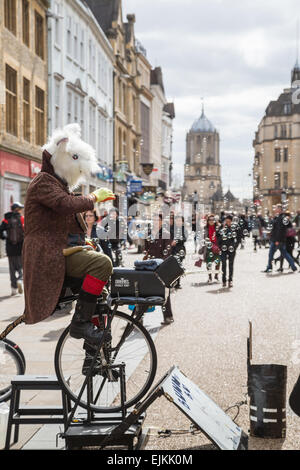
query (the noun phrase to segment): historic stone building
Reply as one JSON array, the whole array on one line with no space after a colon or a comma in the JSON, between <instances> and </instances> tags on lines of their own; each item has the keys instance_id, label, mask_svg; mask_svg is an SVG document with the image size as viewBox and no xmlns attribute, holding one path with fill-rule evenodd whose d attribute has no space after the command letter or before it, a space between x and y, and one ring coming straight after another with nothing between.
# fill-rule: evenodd
<instances>
[{"instance_id":1,"label":"historic stone building","mask_svg":"<svg viewBox=\"0 0 300 470\"><path fill-rule=\"evenodd\" d=\"M1 0L0 5L0 217L9 210L12 202L19 201L24 202L27 187L31 180L41 168L41 148L47 137L47 100L48 84L47 49L47 21L46 16L48 5L47 0Z\"/></svg>"},{"instance_id":2,"label":"historic stone building","mask_svg":"<svg viewBox=\"0 0 300 470\"><path fill-rule=\"evenodd\" d=\"M48 33L49 55L48 65L49 83L49 91L48 121L49 135L56 128L75 122L80 124L83 139L95 148L99 164L99 172L93 177L81 188L84 193L92 192L98 185L112 187L113 155L113 121L114 117L113 78L115 57L109 41L86 3L78 0L51 0L50 6L51 12L48 22Z\"/></svg>"},{"instance_id":3,"label":"historic stone building","mask_svg":"<svg viewBox=\"0 0 300 470\"><path fill-rule=\"evenodd\" d=\"M114 166L116 181L114 189L117 193L127 192L127 184L130 178L141 175L140 156L141 137L140 126L140 102L139 98L140 86L139 80L140 76L138 72L137 59L134 30L135 18L134 14L127 14L127 22L123 22L122 8L122 4L121 0L85 0L89 6L110 42L115 56L114 85Z\"/></svg>"},{"instance_id":4,"label":"historic stone building","mask_svg":"<svg viewBox=\"0 0 300 470\"><path fill-rule=\"evenodd\" d=\"M161 191L164 192L168 190L171 184L172 160L173 125L173 120L175 117L175 110L174 103L168 101L165 95L165 90L162 71L161 67L156 67L151 72L151 91L154 97L152 104L152 154L151 159L156 170L151 176L151 181L154 186Z\"/></svg>"},{"instance_id":5,"label":"historic stone building","mask_svg":"<svg viewBox=\"0 0 300 470\"><path fill-rule=\"evenodd\" d=\"M212 123L209 121L205 115L203 107L201 116L193 124L186 137L186 158L183 191L185 198L203 205L206 212L219 210L222 204L222 193L221 172L220 157L219 153L220 141L219 134Z\"/></svg>"},{"instance_id":6,"label":"historic stone building","mask_svg":"<svg viewBox=\"0 0 300 470\"><path fill-rule=\"evenodd\" d=\"M258 127L253 144L255 155L253 170L254 182L254 199L256 206L266 213L272 214L274 205L278 203L284 203L285 207L294 212L300 208L300 106L300 92L299 88L300 70L297 62L291 74L291 87L283 90L278 99L270 102Z\"/></svg>"}]
</instances>

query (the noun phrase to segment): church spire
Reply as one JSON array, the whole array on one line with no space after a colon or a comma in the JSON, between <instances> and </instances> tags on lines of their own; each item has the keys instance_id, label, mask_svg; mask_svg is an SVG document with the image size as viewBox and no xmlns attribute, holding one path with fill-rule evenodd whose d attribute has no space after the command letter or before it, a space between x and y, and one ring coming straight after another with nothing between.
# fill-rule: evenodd
<instances>
[{"instance_id":1,"label":"church spire","mask_svg":"<svg viewBox=\"0 0 300 470\"><path fill-rule=\"evenodd\" d=\"M299 57L299 19L298 17L297 24L296 43L296 62L294 68L292 69L291 78L292 87L293 87L293 83L300 80L300 76Z\"/></svg>"},{"instance_id":2,"label":"church spire","mask_svg":"<svg viewBox=\"0 0 300 470\"><path fill-rule=\"evenodd\" d=\"M203 118L205 116L204 111L204 98L203 97L201 98L202 104L202 111L201 118Z\"/></svg>"}]
</instances>

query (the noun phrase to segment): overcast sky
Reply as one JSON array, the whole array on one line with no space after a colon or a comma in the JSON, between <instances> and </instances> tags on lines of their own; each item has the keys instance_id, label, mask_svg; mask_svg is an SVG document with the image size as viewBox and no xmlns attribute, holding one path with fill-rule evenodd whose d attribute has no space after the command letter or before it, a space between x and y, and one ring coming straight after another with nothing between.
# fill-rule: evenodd
<instances>
[{"instance_id":1,"label":"overcast sky","mask_svg":"<svg viewBox=\"0 0 300 470\"><path fill-rule=\"evenodd\" d=\"M205 98L205 113L220 133L221 144L220 153L221 157L223 188L225 193L229 187L236 196L241 198L251 196L252 178L247 175L252 172L253 156L252 142L259 123L270 100L277 99L282 90L290 86L290 74L296 60L297 22L300 15L300 4L297 0L123 0L124 22L128 13L136 13L135 34L147 51L147 57L153 67L158 66L162 67L165 88L167 99L174 102L176 115L174 122L174 148L173 152L174 172L183 176L183 167L185 160L185 142L186 134L194 122L201 114L201 97Z\"/></svg>"}]
</instances>

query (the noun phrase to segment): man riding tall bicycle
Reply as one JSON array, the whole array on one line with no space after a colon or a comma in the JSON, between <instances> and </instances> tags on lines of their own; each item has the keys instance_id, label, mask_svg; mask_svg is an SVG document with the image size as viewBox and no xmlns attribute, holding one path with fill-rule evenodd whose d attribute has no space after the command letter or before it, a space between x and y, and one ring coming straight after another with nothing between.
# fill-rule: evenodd
<instances>
[{"instance_id":1,"label":"man riding tall bicycle","mask_svg":"<svg viewBox=\"0 0 300 470\"><path fill-rule=\"evenodd\" d=\"M112 273L112 264L109 257L93 250L84 249L86 226L81 213L95 208L93 204L115 199L114 194L109 189L101 188L86 196L76 196L72 191L93 173L97 172L98 168L95 150L80 138L81 130L79 124L70 124L61 129L56 130L43 148L43 158L41 171L30 184L26 195L25 206L25 235L23 253L25 308L25 323L33 324L43 320L51 315L55 309L63 286L65 276L82 279L83 281L70 327L70 335L75 338L82 338L93 344L99 344L104 334L91 321L95 311L97 300Z\"/></svg>"}]
</instances>

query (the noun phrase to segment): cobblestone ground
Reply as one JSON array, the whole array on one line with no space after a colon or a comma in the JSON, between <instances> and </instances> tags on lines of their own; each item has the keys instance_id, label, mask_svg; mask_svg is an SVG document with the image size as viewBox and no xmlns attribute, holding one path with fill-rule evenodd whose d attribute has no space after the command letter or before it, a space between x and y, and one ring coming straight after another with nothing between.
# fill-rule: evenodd
<instances>
[{"instance_id":1,"label":"cobblestone ground","mask_svg":"<svg viewBox=\"0 0 300 470\"><path fill-rule=\"evenodd\" d=\"M176 365L223 409L243 400L246 392L247 374L247 341L250 319L253 325L253 364L273 363L288 365L288 396L300 372L299 336L300 332L299 297L300 273L292 274L287 270L282 274L277 273L266 275L261 272L266 266L268 251L264 248L255 253L250 239L244 251L239 249L236 257L233 289L223 289L221 284L207 285L207 276L202 267L198 275L187 275L182 282L182 289L173 295L172 299L175 321L171 326L163 328L156 341L159 361L158 366L158 379L171 365ZM209 441L202 435L181 434L166 438L157 438L157 429L189 430L190 421L162 396L149 410L146 422L152 429L147 449L210 449ZM249 449L300 449L300 420L288 409L287 430L287 438L283 440L270 440L250 438ZM243 406L236 421L247 433L249 428L248 406ZM186 269L194 270L195 256L191 255L192 246L189 246L189 255L186 261ZM230 415L234 417L237 409L233 409Z\"/></svg>"},{"instance_id":2,"label":"cobblestone ground","mask_svg":"<svg viewBox=\"0 0 300 470\"><path fill-rule=\"evenodd\" d=\"M205 268L200 269L193 267L197 256L193 255L193 245L189 244L185 267L189 270L198 270L197 274L186 275L182 281L182 289L171 295L175 321L172 325L162 328L156 339L158 355L158 369L156 380L160 379L171 366L176 365L224 410L238 402L244 400L247 380L247 341L250 319L253 324L253 363L273 363L288 365L288 396L300 372L300 332L299 297L300 273L292 274L287 270L282 274L275 272L270 276L261 272L266 266L267 250L263 249L254 254L251 241L247 241L246 249L238 251L235 264L234 287L229 290L216 283L208 286ZM20 344L27 358L27 374L54 374L53 357L57 339L70 320L70 315L57 315L34 326L20 325L9 337ZM158 437L157 431L164 429L189 431L190 421L174 406L162 396L148 410L145 425L151 429L147 449L212 449L210 443L203 434L173 434L167 438ZM2 329L23 311L23 297L10 298L7 264L7 260L0 260L0 328ZM250 438L249 449L300 449L300 420L288 409L287 436L285 440L267 440ZM248 433L249 425L248 406L242 406L236 422ZM37 428L24 425L21 429L20 447ZM133 250L124 256L126 265L131 266L137 257ZM27 401L34 405L36 398L42 404L39 392L29 395ZM47 394L43 393L42 399L47 403ZM231 415L236 415L233 409Z\"/></svg>"}]
</instances>

